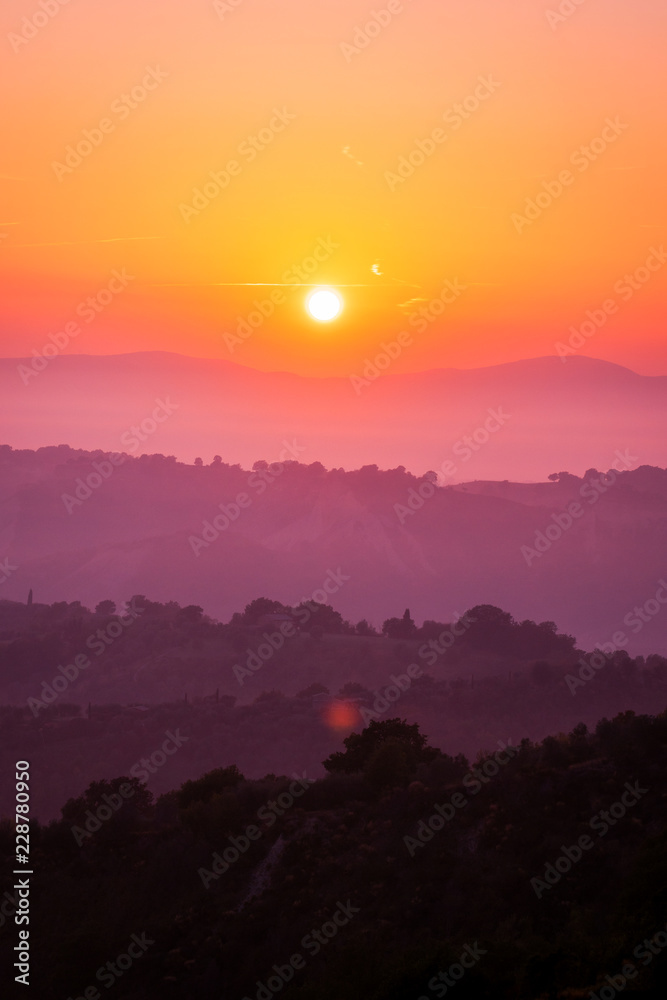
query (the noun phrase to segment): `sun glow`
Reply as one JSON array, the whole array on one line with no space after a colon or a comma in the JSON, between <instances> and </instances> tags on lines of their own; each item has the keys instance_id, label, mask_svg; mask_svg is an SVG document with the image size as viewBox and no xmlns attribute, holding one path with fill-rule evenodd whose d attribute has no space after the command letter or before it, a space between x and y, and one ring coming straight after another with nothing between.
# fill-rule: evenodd
<instances>
[{"instance_id":1,"label":"sun glow","mask_svg":"<svg viewBox=\"0 0 667 1000\"><path fill-rule=\"evenodd\" d=\"M341 312L343 305L342 299L338 293L331 289L324 288L313 291L309 296L306 303L307 310L311 317L320 322L327 322L336 318Z\"/></svg>"}]
</instances>

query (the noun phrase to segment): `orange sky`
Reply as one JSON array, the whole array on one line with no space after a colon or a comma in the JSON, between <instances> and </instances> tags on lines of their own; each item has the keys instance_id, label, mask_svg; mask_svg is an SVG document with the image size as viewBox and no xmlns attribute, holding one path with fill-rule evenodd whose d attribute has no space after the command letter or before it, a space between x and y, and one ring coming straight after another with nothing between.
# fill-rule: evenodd
<instances>
[{"instance_id":1,"label":"orange sky","mask_svg":"<svg viewBox=\"0 0 667 1000\"><path fill-rule=\"evenodd\" d=\"M665 0L585 0L580 4L524 0L241 0L214 3L198 0L43 1L5 0L1 12L3 110L0 227L3 355L26 355L74 320L82 330L65 350L98 354L157 349L227 359L252 367L322 375L350 375L405 329L413 334L393 370L413 371L446 366L469 367L549 354L608 299L618 308L578 350L650 373L667 373L667 343L662 332L667 269L655 255L630 292L618 280L642 267L667 234L664 178L667 172L664 41L667 28ZM283 289L285 297L242 344L224 338L298 266L326 243L311 281L341 288L346 310L334 324L318 325L304 313L305 287ZM132 277L89 324L76 309L123 270ZM233 160L228 186L196 214L183 206ZM425 323L414 312L438 296L446 280L466 288ZM355 30L371 21L374 10L386 24L369 28L374 37L354 50ZM78 166L65 152L83 141L85 129L96 144ZM525 221L526 201L542 192L534 221ZM587 159L575 151L602 136ZM570 178L556 198L556 182L564 170ZM549 24L547 11L574 10ZM452 109L468 99L465 119ZM430 153L419 166L418 142Z\"/></svg>"}]
</instances>

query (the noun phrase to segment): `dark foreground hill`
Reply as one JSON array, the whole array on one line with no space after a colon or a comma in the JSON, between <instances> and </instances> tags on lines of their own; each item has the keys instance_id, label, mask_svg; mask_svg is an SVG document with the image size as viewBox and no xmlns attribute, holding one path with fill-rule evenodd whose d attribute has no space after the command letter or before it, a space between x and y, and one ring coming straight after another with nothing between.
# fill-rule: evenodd
<instances>
[{"instance_id":1,"label":"dark foreground hill","mask_svg":"<svg viewBox=\"0 0 667 1000\"><path fill-rule=\"evenodd\" d=\"M137 781L124 778L92 785L83 796L66 804L60 822L30 828L33 876L31 903L32 988L41 1000L104 996L111 987L126 1000L267 1000L282 994L307 1000L411 1000L452 995L477 1000L571 1000L576 997L663 996L667 982L667 718L628 714L600 722L591 734L580 724L567 736L500 746L475 762L427 752L410 727L378 726L327 763L333 773L315 783L298 774L246 782L235 768L219 769L154 802ZM17 929L11 920L16 903L11 876L4 879L0 949L9 968ZM5 872L14 866L14 828L6 821L0 828L0 853Z\"/></svg>"}]
</instances>

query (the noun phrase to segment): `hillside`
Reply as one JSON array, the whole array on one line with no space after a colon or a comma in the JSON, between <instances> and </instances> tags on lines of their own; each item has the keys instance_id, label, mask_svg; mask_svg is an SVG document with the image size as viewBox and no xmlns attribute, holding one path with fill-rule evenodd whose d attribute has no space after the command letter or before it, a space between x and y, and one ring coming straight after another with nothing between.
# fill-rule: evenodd
<instances>
[{"instance_id":1,"label":"hillside","mask_svg":"<svg viewBox=\"0 0 667 1000\"><path fill-rule=\"evenodd\" d=\"M471 755L522 735L534 740L631 709L644 714L667 702L667 659L656 655L632 659L622 650L601 659L576 648L572 637L559 633L553 623L518 622L496 607L471 608L458 623L425 622L407 639L360 634L329 607L319 606L304 627L272 653L266 638L280 633L253 623L253 610L265 602L256 602L225 626L208 620L198 608L158 604L136 596L131 603L137 617L88 612L79 605L28 606L0 602L0 758L0 767L10 774L18 751L33 762L32 814L43 821L53 818L66 798L81 794L91 781L127 772L145 782L153 793L164 793L216 766L236 763L250 778L305 769L313 777L322 776L322 759L352 730L397 713L420 725L446 753ZM167 733L183 735L177 754L160 754ZM0 817L10 811L9 785L0 789ZM157 752L158 767L149 763Z\"/></svg>"},{"instance_id":2,"label":"hillside","mask_svg":"<svg viewBox=\"0 0 667 1000\"><path fill-rule=\"evenodd\" d=\"M646 466L618 472L620 460L603 481L596 472L535 484L478 482L437 488L430 477L417 478L400 467L385 472L372 465L350 472L289 460L246 469L220 461L192 466L162 455L118 456L114 466L106 453L75 451L67 446L19 451L0 446L0 557L9 567L0 580L0 597L23 602L32 588L37 602L79 601L90 607L107 598L120 602L132 594L150 594L153 600L198 605L221 621L260 594L292 605L309 598L330 601L347 619L380 622L409 606L417 618L447 622L478 603L512 608L517 619L555 620L585 648L609 640L618 629L626 631L631 654L667 653L662 605L655 600L667 568L667 472ZM638 609L649 608L637 625L628 625ZM572 503L580 505L574 519L566 513Z\"/></svg>"},{"instance_id":3,"label":"hillside","mask_svg":"<svg viewBox=\"0 0 667 1000\"><path fill-rule=\"evenodd\" d=\"M331 774L315 783L302 772L247 782L235 767L219 768L154 802L138 782L121 777L91 785L84 794L63 804L62 820L47 827L32 823L30 845L40 884L32 899L31 939L40 944L33 959L33 983L43 1000L82 995L87 988L115 986L127 1000L207 1000L214 996L266 1000L285 989L305 1000L338 1000L342 997L395 1000L444 995L455 984L457 997L517 1000L603 996L630 983L629 995L659 998L667 984L665 917L667 788L667 719L626 713L589 731L584 725L540 743L504 740L472 763L434 750L412 728L389 722L334 757L327 758ZM0 825L0 853L7 871L12 863L13 829L7 821ZM0 887L7 890L2 925L17 904L8 877ZM0 929L0 950L8 963L14 938ZM96 818L106 797L117 808L102 820Z\"/></svg>"}]
</instances>

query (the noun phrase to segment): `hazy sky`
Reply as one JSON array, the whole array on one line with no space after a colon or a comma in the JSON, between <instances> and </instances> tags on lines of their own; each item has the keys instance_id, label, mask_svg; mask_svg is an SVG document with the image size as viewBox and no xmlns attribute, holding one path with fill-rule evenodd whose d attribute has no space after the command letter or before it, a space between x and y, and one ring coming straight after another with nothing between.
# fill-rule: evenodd
<instances>
[{"instance_id":1,"label":"hazy sky","mask_svg":"<svg viewBox=\"0 0 667 1000\"><path fill-rule=\"evenodd\" d=\"M87 353L163 350L230 359L245 365L313 374L348 375L406 328L414 335L393 370L476 366L553 353L592 312L601 322L601 303L613 299L605 325L584 343L582 352L628 365L643 373L667 373L667 344L663 331L667 265L658 254L632 285L617 283L640 268L667 236L664 176L667 172L664 42L667 26L665 0L585 0L580 5L536 0L303 0L71 0L61 8L53 1L5 0L0 13L0 79L3 89L0 233L3 355L25 355L74 320L82 329L66 350ZM248 340L231 350L223 337L272 293L270 285L251 287L243 283L280 283L318 248L312 282L344 287L345 311L334 324L318 325L303 310L307 288L291 288ZM130 276L92 324L82 323L78 305L107 287L114 270ZM408 316L440 293L446 279L466 288L423 324ZM233 160L227 186L206 202L192 199ZM526 218L526 200L542 202Z\"/></svg>"}]
</instances>

